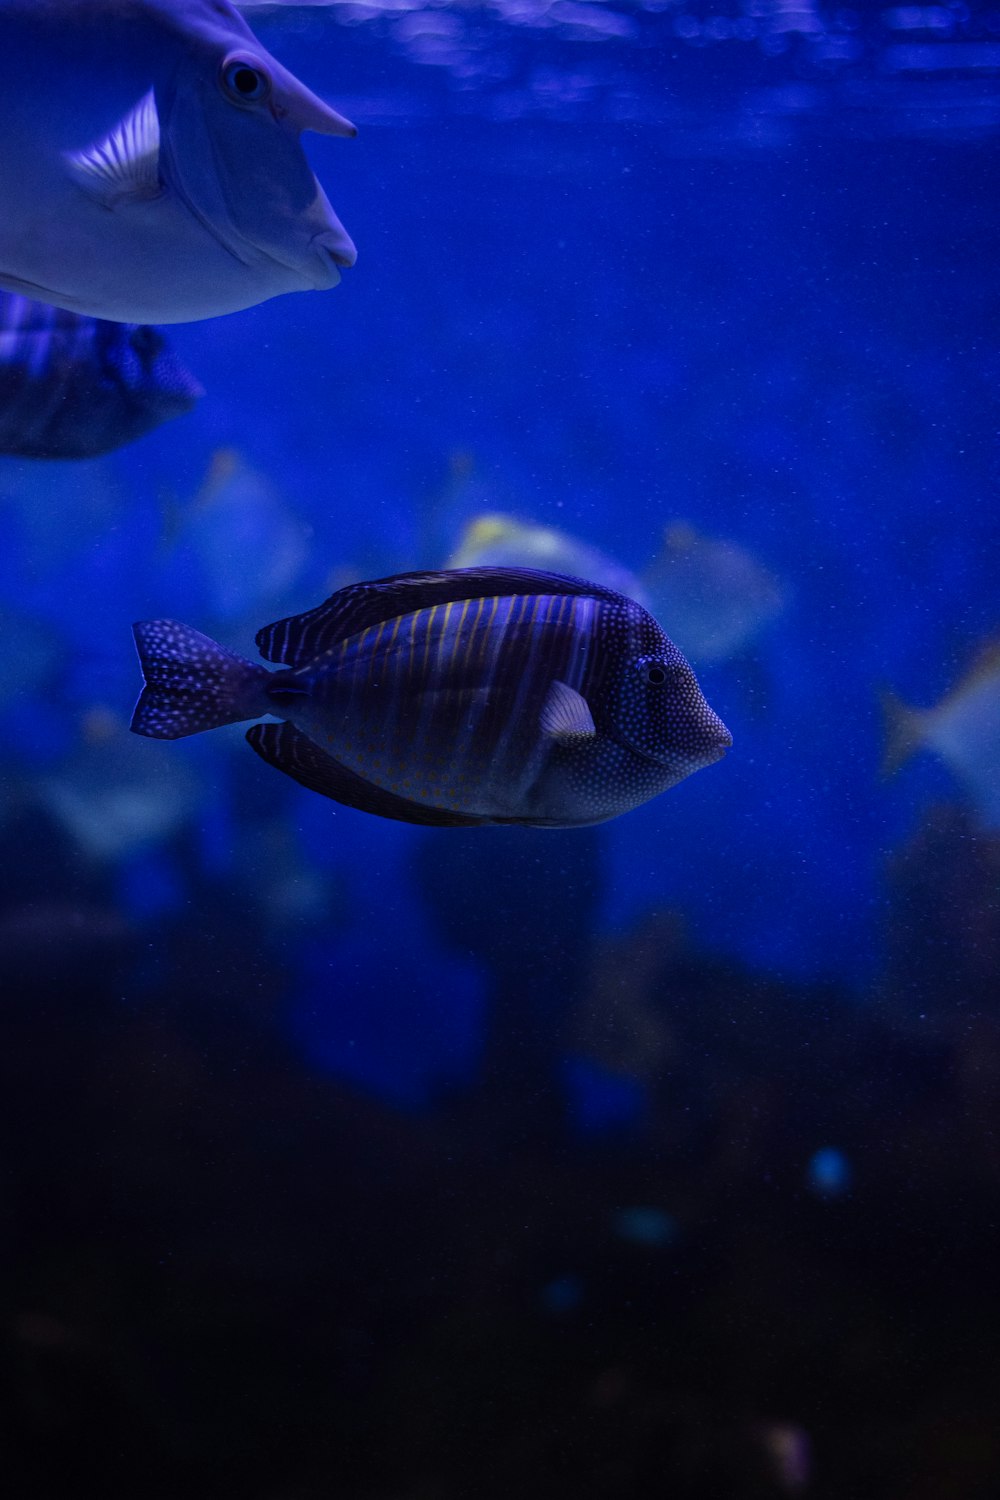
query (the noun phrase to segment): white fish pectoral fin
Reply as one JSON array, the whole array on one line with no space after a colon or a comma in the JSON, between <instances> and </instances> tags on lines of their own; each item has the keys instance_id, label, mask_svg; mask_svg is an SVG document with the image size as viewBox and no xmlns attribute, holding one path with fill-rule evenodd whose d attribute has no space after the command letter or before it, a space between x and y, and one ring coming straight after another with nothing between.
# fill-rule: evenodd
<instances>
[{"instance_id":1,"label":"white fish pectoral fin","mask_svg":"<svg viewBox=\"0 0 1000 1500\"><path fill-rule=\"evenodd\" d=\"M160 131L154 93L151 89L138 103L103 139L81 151L63 153L73 177L90 195L109 207L128 201L147 201L157 197L163 191L159 171Z\"/></svg>"},{"instance_id":2,"label":"white fish pectoral fin","mask_svg":"<svg viewBox=\"0 0 1000 1500\"><path fill-rule=\"evenodd\" d=\"M581 695L565 683L557 679L551 683L540 714L540 725L543 733L556 740L567 742L593 738L597 732L589 706Z\"/></svg>"}]
</instances>

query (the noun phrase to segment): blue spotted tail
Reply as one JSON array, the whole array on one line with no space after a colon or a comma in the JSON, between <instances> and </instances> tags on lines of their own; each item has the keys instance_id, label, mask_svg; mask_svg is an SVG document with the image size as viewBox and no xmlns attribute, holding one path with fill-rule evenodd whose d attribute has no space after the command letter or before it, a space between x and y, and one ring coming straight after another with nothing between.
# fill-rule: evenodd
<instances>
[{"instance_id":1,"label":"blue spotted tail","mask_svg":"<svg viewBox=\"0 0 1000 1500\"><path fill-rule=\"evenodd\" d=\"M133 629L145 683L130 724L133 732L160 740L180 738L230 723L259 718L270 711L265 692L270 673L190 627L170 620L136 622Z\"/></svg>"}]
</instances>

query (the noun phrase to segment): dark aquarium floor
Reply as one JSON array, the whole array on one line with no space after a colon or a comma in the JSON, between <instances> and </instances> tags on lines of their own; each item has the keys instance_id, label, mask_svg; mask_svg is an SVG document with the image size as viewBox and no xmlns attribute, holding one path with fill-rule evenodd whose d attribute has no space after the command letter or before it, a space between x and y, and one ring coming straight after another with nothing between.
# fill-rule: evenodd
<instances>
[{"instance_id":1,"label":"dark aquarium floor","mask_svg":"<svg viewBox=\"0 0 1000 1500\"><path fill-rule=\"evenodd\" d=\"M992 1497L1000 1470L1000 1316L996 1272L1000 1023L994 1009L1000 950L1000 849L951 814L931 825L892 872L890 960L867 997L765 980L692 949L679 919L652 914L616 939L581 940L566 914L594 897L595 847L542 851L513 836L489 877L498 924L490 931L463 922L484 890L454 891L440 872L426 883L444 930L455 921L490 976L490 1026L476 1077L418 1114L385 1106L306 1067L285 1041L290 995L279 952L237 922L229 897L195 882L193 912L130 936L97 886L54 876L66 854L53 830L36 824L17 880L5 871L0 946L6 1041L0 1059L4 1169L3 1299L4 1461L33 1497L81 1493L410 1500L475 1496L879 1497ZM559 1059L568 1046L644 1090L628 1124L572 1114L573 1089ZM956 919L954 890L975 880L995 895ZM138 963L150 975L140 1007L121 994ZM566 945L538 942L555 925ZM436 863L435 834L418 851Z\"/></svg>"}]
</instances>

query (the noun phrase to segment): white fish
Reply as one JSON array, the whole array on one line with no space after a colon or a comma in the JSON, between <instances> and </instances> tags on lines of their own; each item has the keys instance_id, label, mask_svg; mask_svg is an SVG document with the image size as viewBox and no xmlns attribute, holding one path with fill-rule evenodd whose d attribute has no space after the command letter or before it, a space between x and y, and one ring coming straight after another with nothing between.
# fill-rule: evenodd
<instances>
[{"instance_id":1,"label":"white fish","mask_svg":"<svg viewBox=\"0 0 1000 1500\"><path fill-rule=\"evenodd\" d=\"M1000 641L988 644L959 683L938 705L926 711L909 708L890 692L881 695L886 722L886 745L883 766L884 774L891 774L921 747L939 755L972 795L983 828L1000 830Z\"/></svg>"},{"instance_id":2,"label":"white fish","mask_svg":"<svg viewBox=\"0 0 1000 1500\"><path fill-rule=\"evenodd\" d=\"M200 583L208 616L218 623L241 620L283 600L296 583L309 558L311 529L290 511L270 481L232 449L217 450L195 500L175 517L175 534L169 539L167 551L176 554L178 563Z\"/></svg>"},{"instance_id":3,"label":"white fish","mask_svg":"<svg viewBox=\"0 0 1000 1500\"><path fill-rule=\"evenodd\" d=\"M749 645L784 609L787 595L779 582L745 549L733 541L705 536L686 523L678 522L666 528L663 552L641 577L652 599L651 608L692 660L699 662L725 661Z\"/></svg>"},{"instance_id":4,"label":"white fish","mask_svg":"<svg viewBox=\"0 0 1000 1500\"><path fill-rule=\"evenodd\" d=\"M340 267L353 264L356 250L307 163L299 138L304 129L349 137L355 128L301 84L262 47L229 0L0 0L0 53L4 66L3 110L0 116L0 287L77 312L122 322L165 323L205 318L248 307L281 293L337 285Z\"/></svg>"},{"instance_id":5,"label":"white fish","mask_svg":"<svg viewBox=\"0 0 1000 1500\"><path fill-rule=\"evenodd\" d=\"M467 525L445 566L449 569L490 566L535 568L581 578L618 591L646 606L647 597L639 582L629 570L591 545L557 529L498 513L483 515Z\"/></svg>"},{"instance_id":6,"label":"white fish","mask_svg":"<svg viewBox=\"0 0 1000 1500\"><path fill-rule=\"evenodd\" d=\"M35 783L42 804L89 857L101 862L116 862L142 849L162 843L198 814L206 789L190 765L176 760L170 767L155 764L151 757L136 753L135 742L123 737L123 728L115 717L103 709L89 710L82 723L82 744L64 766Z\"/></svg>"}]
</instances>

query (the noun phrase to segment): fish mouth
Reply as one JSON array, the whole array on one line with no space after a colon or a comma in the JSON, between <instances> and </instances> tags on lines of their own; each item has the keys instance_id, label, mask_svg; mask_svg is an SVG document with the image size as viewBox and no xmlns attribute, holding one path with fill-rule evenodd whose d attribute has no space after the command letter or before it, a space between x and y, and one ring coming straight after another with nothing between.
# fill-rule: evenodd
<instances>
[{"instance_id":1,"label":"fish mouth","mask_svg":"<svg viewBox=\"0 0 1000 1500\"><path fill-rule=\"evenodd\" d=\"M175 189L183 205L224 250L242 265L251 267L262 262L270 264L295 277L300 287L321 290L330 289L339 285L341 268L351 267L356 263L357 252L352 240L336 220L305 242L300 240L298 250L286 254L285 248L259 241L253 234L245 235L240 231L228 232L223 224L202 212L184 189L179 179Z\"/></svg>"},{"instance_id":2,"label":"fish mouth","mask_svg":"<svg viewBox=\"0 0 1000 1500\"><path fill-rule=\"evenodd\" d=\"M341 279L341 268L350 268L356 263L357 253L353 242L345 235L329 231L313 239L311 247L314 251L321 267L320 277L315 280L316 289L327 289L337 286Z\"/></svg>"},{"instance_id":3,"label":"fish mouth","mask_svg":"<svg viewBox=\"0 0 1000 1500\"><path fill-rule=\"evenodd\" d=\"M733 738L731 732L719 722L716 743L710 752L710 763L715 763L724 758L733 744Z\"/></svg>"},{"instance_id":4,"label":"fish mouth","mask_svg":"<svg viewBox=\"0 0 1000 1500\"><path fill-rule=\"evenodd\" d=\"M732 735L720 721L710 743L703 749L696 750L686 757L669 751L659 754L631 743L626 736L613 736L619 744L649 763L662 767L686 766L681 774L686 776L694 770L706 767L723 759L733 743Z\"/></svg>"}]
</instances>

